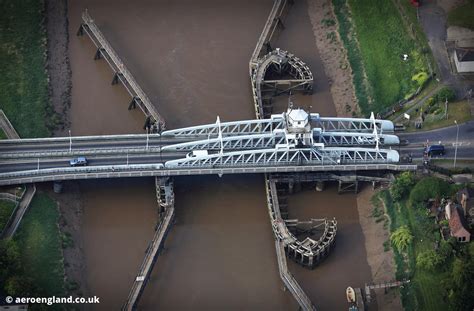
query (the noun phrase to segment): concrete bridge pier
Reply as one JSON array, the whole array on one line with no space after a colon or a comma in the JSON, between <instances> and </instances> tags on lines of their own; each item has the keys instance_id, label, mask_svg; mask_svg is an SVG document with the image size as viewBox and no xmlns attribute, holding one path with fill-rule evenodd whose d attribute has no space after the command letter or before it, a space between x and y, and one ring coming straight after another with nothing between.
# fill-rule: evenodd
<instances>
[{"instance_id":1,"label":"concrete bridge pier","mask_svg":"<svg viewBox=\"0 0 474 311\"><path fill-rule=\"evenodd\" d=\"M58 194L63 192L64 184L60 181L54 181L53 184L53 191Z\"/></svg>"},{"instance_id":2,"label":"concrete bridge pier","mask_svg":"<svg viewBox=\"0 0 474 311\"><path fill-rule=\"evenodd\" d=\"M318 192L320 192L324 190L325 182L323 181L317 181L316 184L315 190Z\"/></svg>"}]
</instances>

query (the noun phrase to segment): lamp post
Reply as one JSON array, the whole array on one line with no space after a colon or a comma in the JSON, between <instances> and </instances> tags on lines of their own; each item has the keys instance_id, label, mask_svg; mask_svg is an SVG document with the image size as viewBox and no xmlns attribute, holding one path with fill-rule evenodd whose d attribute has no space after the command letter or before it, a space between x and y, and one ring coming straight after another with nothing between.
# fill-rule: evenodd
<instances>
[{"instance_id":1,"label":"lamp post","mask_svg":"<svg viewBox=\"0 0 474 311\"><path fill-rule=\"evenodd\" d=\"M70 143L69 150L70 154L72 151L72 142L71 131L70 129L68 130L69 134L69 139Z\"/></svg>"},{"instance_id":2,"label":"lamp post","mask_svg":"<svg viewBox=\"0 0 474 311\"><path fill-rule=\"evenodd\" d=\"M457 127L456 138L455 148L454 163L453 167L455 168L456 166L457 153L458 145L459 127L459 126L457 122L457 120L455 120L454 123L455 123Z\"/></svg>"}]
</instances>

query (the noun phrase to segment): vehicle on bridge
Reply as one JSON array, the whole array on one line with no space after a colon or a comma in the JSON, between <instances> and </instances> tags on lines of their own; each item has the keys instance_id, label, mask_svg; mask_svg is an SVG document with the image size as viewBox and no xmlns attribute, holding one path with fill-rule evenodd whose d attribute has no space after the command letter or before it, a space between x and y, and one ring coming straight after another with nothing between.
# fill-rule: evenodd
<instances>
[{"instance_id":1,"label":"vehicle on bridge","mask_svg":"<svg viewBox=\"0 0 474 311\"><path fill-rule=\"evenodd\" d=\"M70 165L70 166L74 167L81 166L85 166L89 163L88 162L86 158L87 157L78 157L74 158L69 161Z\"/></svg>"},{"instance_id":2,"label":"vehicle on bridge","mask_svg":"<svg viewBox=\"0 0 474 311\"><path fill-rule=\"evenodd\" d=\"M424 153L428 155L428 156L439 155L444 155L445 153L445 148L444 146L439 144L440 145L432 145L425 147Z\"/></svg>"},{"instance_id":3,"label":"vehicle on bridge","mask_svg":"<svg viewBox=\"0 0 474 311\"><path fill-rule=\"evenodd\" d=\"M196 151L189 152L186 156L186 158L194 158L202 156L206 156L208 155L208 151L206 150L194 150Z\"/></svg>"}]
</instances>

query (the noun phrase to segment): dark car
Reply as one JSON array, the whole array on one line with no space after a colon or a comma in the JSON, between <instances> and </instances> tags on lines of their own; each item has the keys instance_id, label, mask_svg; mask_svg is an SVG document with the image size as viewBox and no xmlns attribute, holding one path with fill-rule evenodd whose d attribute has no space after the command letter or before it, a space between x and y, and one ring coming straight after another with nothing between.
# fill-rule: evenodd
<instances>
[{"instance_id":1,"label":"dark car","mask_svg":"<svg viewBox=\"0 0 474 311\"><path fill-rule=\"evenodd\" d=\"M70 164L72 167L81 166L86 166L87 164L88 163L86 158L84 157L78 157L70 160Z\"/></svg>"},{"instance_id":2,"label":"dark car","mask_svg":"<svg viewBox=\"0 0 474 311\"><path fill-rule=\"evenodd\" d=\"M444 155L445 153L445 147L442 145L431 145L426 147L424 152L429 156L438 155Z\"/></svg>"}]
</instances>

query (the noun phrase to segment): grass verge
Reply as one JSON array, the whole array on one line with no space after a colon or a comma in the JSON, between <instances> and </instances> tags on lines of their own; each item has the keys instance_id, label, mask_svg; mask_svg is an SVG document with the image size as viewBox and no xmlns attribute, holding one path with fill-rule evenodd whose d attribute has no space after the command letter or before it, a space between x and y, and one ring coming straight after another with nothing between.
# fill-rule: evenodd
<instances>
[{"instance_id":1,"label":"grass verge","mask_svg":"<svg viewBox=\"0 0 474 311\"><path fill-rule=\"evenodd\" d=\"M458 101L460 102L448 103L448 116L447 120L444 116L444 113L440 113L437 117L430 118L426 118L422 129L424 131L441 128L454 125L455 119L459 125L472 119L470 107L469 103L466 101ZM412 132L416 131L414 125L410 123L410 125L406 127L406 132ZM411 113L413 120L416 116L415 113ZM445 111L445 109L442 110Z\"/></svg>"},{"instance_id":2,"label":"grass verge","mask_svg":"<svg viewBox=\"0 0 474 311\"><path fill-rule=\"evenodd\" d=\"M0 232L2 232L10 217L16 205L12 202L4 200L0 200Z\"/></svg>"},{"instance_id":3,"label":"grass verge","mask_svg":"<svg viewBox=\"0 0 474 311\"><path fill-rule=\"evenodd\" d=\"M26 275L30 277L34 286L36 296L42 297L53 296L65 296L64 281L64 267L59 228L58 227L59 212L57 206L54 201L45 194L39 193L34 198L29 209L23 219L15 238L21 252L20 255L22 265Z\"/></svg>"},{"instance_id":4,"label":"grass verge","mask_svg":"<svg viewBox=\"0 0 474 311\"><path fill-rule=\"evenodd\" d=\"M45 69L46 59L46 34L43 25L43 13L44 5L43 1L31 0L16 1L0 0L0 6L2 10L0 17L0 67L2 71L0 78L0 93L2 97L1 106L20 136L24 138L33 137L49 137L57 117L49 101L47 73Z\"/></svg>"}]
</instances>

